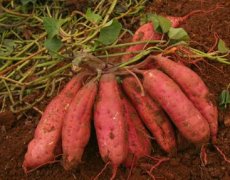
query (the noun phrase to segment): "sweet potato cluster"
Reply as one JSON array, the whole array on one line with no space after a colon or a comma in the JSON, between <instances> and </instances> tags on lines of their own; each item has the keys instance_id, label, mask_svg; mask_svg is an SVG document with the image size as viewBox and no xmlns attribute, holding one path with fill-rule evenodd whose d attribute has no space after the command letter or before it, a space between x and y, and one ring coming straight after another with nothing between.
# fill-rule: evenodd
<instances>
[{"instance_id":1,"label":"sweet potato cluster","mask_svg":"<svg viewBox=\"0 0 230 180\"><path fill-rule=\"evenodd\" d=\"M24 160L23 167L26 172L30 171L55 160L56 155L62 154L63 164L64 168L68 170L77 166L80 162L86 146L90 138L91 120L93 119L95 129L100 153L102 158L105 163L110 163L113 168L113 177L115 177L117 168L122 164L129 168L132 163L136 164L139 158L151 156L151 134L162 149L168 153L175 152L177 148L175 136L175 127L189 141L197 145L201 145L208 142L211 139L215 144L217 133L217 108L209 99L209 93L208 89L200 77L193 71L184 65L180 64L160 55L152 55L147 58L147 60L151 59L154 63L154 68L143 70L138 70L132 75L124 75L120 76L122 82L118 82L115 73L103 73L100 78L89 78L86 73L80 73L73 77L61 92L48 105L44 112L35 132L34 139L29 143L27 152Z\"/></svg>"},{"instance_id":2,"label":"sweet potato cluster","mask_svg":"<svg viewBox=\"0 0 230 180\"><path fill-rule=\"evenodd\" d=\"M77 167L80 162L86 146L89 140L92 120L95 128L100 154L104 162L110 164L113 168L112 180L114 178L118 167L122 164L128 168L137 164L137 159L151 156L151 135L165 153L171 153L176 151L177 147L175 135L176 128L184 138L197 145L201 145L211 141L215 144L218 127L218 114L217 109L210 99L210 94L208 88L199 76L199 75L186 66L176 62L160 54L157 55L151 55L143 61L144 68L140 69L135 69L129 74L119 74L115 71L101 71L100 76L93 77L88 73L82 72L73 77L67 84L63 90L48 104L35 131L34 137L29 144L23 164L24 171L27 172L49 163L53 162L58 155L62 154L62 161L63 167L67 170ZM144 25L134 34L133 41L140 40L160 39L160 35L155 33L152 24L148 23ZM127 52L137 50L144 49L146 45L134 45L127 49ZM132 54L128 56L123 56L122 61L127 61L135 55ZM116 80L119 75L120 81Z\"/></svg>"}]
</instances>

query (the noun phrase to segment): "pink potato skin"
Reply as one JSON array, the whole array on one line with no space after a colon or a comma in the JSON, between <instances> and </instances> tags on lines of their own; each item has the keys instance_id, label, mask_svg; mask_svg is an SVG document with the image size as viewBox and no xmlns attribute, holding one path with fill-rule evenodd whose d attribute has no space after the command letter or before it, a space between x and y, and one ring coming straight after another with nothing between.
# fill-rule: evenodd
<instances>
[{"instance_id":1,"label":"pink potato skin","mask_svg":"<svg viewBox=\"0 0 230 180\"><path fill-rule=\"evenodd\" d=\"M118 166L123 163L127 156L128 148L127 126L125 120L123 106L119 88L115 75L111 73L112 74L104 74L101 78L99 84L99 92L96 101L94 115L94 127L95 125L97 139L101 156L104 162L110 162L113 167L113 178L115 177Z\"/></svg>"},{"instance_id":2,"label":"pink potato skin","mask_svg":"<svg viewBox=\"0 0 230 180\"><path fill-rule=\"evenodd\" d=\"M205 11L203 10L194 10L183 16L166 16L166 18L170 20L172 24L170 25L175 28L176 28L180 26L185 23L186 23L187 20L191 17L197 14L206 13L215 11L216 8L219 8L217 7L212 10Z\"/></svg>"},{"instance_id":3,"label":"pink potato skin","mask_svg":"<svg viewBox=\"0 0 230 180\"><path fill-rule=\"evenodd\" d=\"M138 28L134 35L132 39L132 42L142 41L155 40L159 40L162 38L162 34L155 31L154 27L152 22L147 22L149 23L144 24ZM175 28L177 28L178 27L185 22L186 22L187 19L196 14L203 12L202 10L195 10L185 15L180 17L172 16L166 16L166 18L170 20L172 24L170 25ZM147 44L137 44L139 45L134 45L129 47L126 51L127 52L132 52L139 51L145 49L146 45ZM127 54L122 57L122 62L126 62L136 55L137 54L132 53L131 54Z\"/></svg>"},{"instance_id":4,"label":"pink potato skin","mask_svg":"<svg viewBox=\"0 0 230 180\"><path fill-rule=\"evenodd\" d=\"M150 22L139 27L135 33L132 39L132 42L143 41L153 40L157 40L161 39L161 34L156 32L154 29L153 24L154 23ZM131 46L125 51L128 52L132 52L139 51L145 49L146 45L147 44L138 44L136 45ZM122 62L126 62L136 55L136 54L132 53L134 54L128 54L123 56L122 58Z\"/></svg>"},{"instance_id":5,"label":"pink potato skin","mask_svg":"<svg viewBox=\"0 0 230 180\"><path fill-rule=\"evenodd\" d=\"M164 73L158 70L154 69L155 70L148 70L143 73L144 79L144 84L143 82L144 87L149 94L160 104L170 117L173 122L184 137L188 140L198 145L204 143L208 142L210 135L210 131L209 126L207 122L201 114L195 107L193 104L182 91L178 85Z\"/></svg>"},{"instance_id":6,"label":"pink potato skin","mask_svg":"<svg viewBox=\"0 0 230 180\"><path fill-rule=\"evenodd\" d=\"M60 93L49 103L44 112L39 122L35 131L34 138L30 142L26 153L24 158L23 167L24 171L28 173L28 170L32 170L51 162L55 160L55 156L56 156L55 152L56 148L60 145L61 136L61 132L63 120L63 118L73 98L81 87L83 79L86 76L82 74L78 74L71 79Z\"/></svg>"},{"instance_id":7,"label":"pink potato skin","mask_svg":"<svg viewBox=\"0 0 230 180\"><path fill-rule=\"evenodd\" d=\"M209 91L207 87L200 77L193 71L189 68L181 64L175 62L167 58L160 55L156 56L153 56L157 65L180 86L187 96L192 102L194 105L208 122L209 123L212 140L213 143L215 143L217 138L218 124L218 114L217 107L212 103L210 99L210 95Z\"/></svg>"},{"instance_id":8,"label":"pink potato skin","mask_svg":"<svg viewBox=\"0 0 230 180\"><path fill-rule=\"evenodd\" d=\"M179 27L182 23L183 25L183 21L184 23L186 19L187 20L188 17L185 18L185 16L183 17L167 16L166 15L167 20L168 18L172 24L170 25L174 28L175 28Z\"/></svg>"},{"instance_id":9,"label":"pink potato skin","mask_svg":"<svg viewBox=\"0 0 230 180\"><path fill-rule=\"evenodd\" d=\"M126 97L124 97L123 100L124 107L125 111L125 115L127 123L128 135L128 155L126 160L124 164L128 168L130 168L133 164L135 165L137 160L141 158L141 157L150 156L151 152L151 145L150 136L146 129L145 128L135 109L131 103L130 103Z\"/></svg>"},{"instance_id":10,"label":"pink potato skin","mask_svg":"<svg viewBox=\"0 0 230 180\"><path fill-rule=\"evenodd\" d=\"M134 77L127 77L123 79L123 81L122 86L126 94L130 99L144 123L156 139L157 142L165 152L171 153L175 151L176 149L176 142L173 128L170 122L162 110L153 100L146 92L145 96L142 96L140 87Z\"/></svg>"},{"instance_id":11,"label":"pink potato skin","mask_svg":"<svg viewBox=\"0 0 230 180\"><path fill-rule=\"evenodd\" d=\"M63 158L63 165L66 170L69 170L73 168L78 165L81 161L82 156L85 148L89 140L90 136L90 121L94 103L97 91L97 81L91 81L82 87L72 101L68 110L64 118L62 132L62 136Z\"/></svg>"}]
</instances>

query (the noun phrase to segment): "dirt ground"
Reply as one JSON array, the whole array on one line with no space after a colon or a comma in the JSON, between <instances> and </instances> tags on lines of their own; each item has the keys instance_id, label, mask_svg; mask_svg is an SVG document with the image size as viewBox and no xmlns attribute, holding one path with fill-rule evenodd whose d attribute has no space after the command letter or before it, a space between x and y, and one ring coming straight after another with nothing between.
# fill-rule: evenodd
<instances>
[{"instance_id":1,"label":"dirt ground","mask_svg":"<svg viewBox=\"0 0 230 180\"><path fill-rule=\"evenodd\" d=\"M31 110L30 114L17 120L10 112L6 112L0 120L0 179L4 180L21 179L47 179L90 179L98 174L98 172L105 166L99 155L94 129L83 158L83 162L78 169L70 172L64 170L59 162L45 166L27 175L23 173L22 164L27 147L28 142L32 139L35 128L39 120L40 116L37 112ZM207 51L214 43L214 31L230 46L230 1L228 0L163 0L149 1L146 10L150 12L155 11L160 14L164 14L178 16L183 15L193 10L202 8L207 9L214 6L217 3L223 5L223 8L209 15L197 16L192 17L183 26L189 34L193 41L192 45L197 48ZM199 151L192 145L189 146L180 148L176 156L171 157L169 161L161 164L153 173L156 179L207 179L217 179L230 180L230 164L225 161L212 145L208 145L207 155L208 163L205 167L201 164ZM191 67L202 77L217 101L220 93L230 82L230 66L225 65L208 61L208 63L201 62ZM230 159L230 127L224 126L224 120L230 113L230 108L224 112L219 109L219 128L217 145ZM138 167L133 170L131 179L145 179L150 178L143 169ZM129 171L122 166L118 172L117 179L126 179ZM153 141L154 153L151 155L156 156L156 155L167 156L167 154L163 153ZM109 167L98 179L108 179L111 175L111 170ZM39 104L39 108L44 109L47 101Z\"/></svg>"}]
</instances>

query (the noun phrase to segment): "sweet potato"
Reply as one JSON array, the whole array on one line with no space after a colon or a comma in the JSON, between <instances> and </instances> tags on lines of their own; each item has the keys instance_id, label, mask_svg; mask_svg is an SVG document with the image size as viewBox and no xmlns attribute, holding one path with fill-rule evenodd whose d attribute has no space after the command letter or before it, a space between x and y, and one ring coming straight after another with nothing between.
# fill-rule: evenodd
<instances>
[{"instance_id":1,"label":"sweet potato","mask_svg":"<svg viewBox=\"0 0 230 180\"><path fill-rule=\"evenodd\" d=\"M179 27L181 25L186 22L186 20L195 15L196 14L203 13L206 11L202 10L195 10L193 11L192 11L189 13L183 16L166 16L166 18L170 20L172 24L171 26L175 28Z\"/></svg>"},{"instance_id":2,"label":"sweet potato","mask_svg":"<svg viewBox=\"0 0 230 180\"><path fill-rule=\"evenodd\" d=\"M165 152L171 152L176 149L176 145L174 133L173 128L170 122L163 112L161 108L156 104L150 96L146 93L145 96L142 96L140 87L134 77L127 77L123 79L123 81L122 86L125 92L130 99L144 123L154 136L155 137L157 142Z\"/></svg>"},{"instance_id":3,"label":"sweet potato","mask_svg":"<svg viewBox=\"0 0 230 180\"><path fill-rule=\"evenodd\" d=\"M161 39L161 34L156 32L153 27L153 23L151 22L149 22L139 27L135 33L132 39L132 42L143 41L157 40ZM146 46L146 44L139 44L131 46L125 51L128 52L133 52L143 50ZM127 54L122 57L122 61L125 62L129 60L130 59L136 55L134 54Z\"/></svg>"},{"instance_id":4,"label":"sweet potato","mask_svg":"<svg viewBox=\"0 0 230 180\"><path fill-rule=\"evenodd\" d=\"M206 10L198 9L200 10L194 10L190 12L183 16L166 16L166 18L170 20L172 24L172 27L176 28L180 26L184 23L186 22L186 20L193 16L197 14L209 14L221 8L222 8L224 7L218 4L216 4L213 8Z\"/></svg>"},{"instance_id":5,"label":"sweet potato","mask_svg":"<svg viewBox=\"0 0 230 180\"><path fill-rule=\"evenodd\" d=\"M50 162L54 161L56 154L54 154L56 147L60 141L61 137L61 131L63 120L64 115L65 115L70 103L82 85L82 82L86 74L78 74L70 80L63 90L49 103L44 112L39 122L35 131L34 137L31 141L28 146L27 152L26 152L23 164L23 168L26 173L29 170L35 169Z\"/></svg>"},{"instance_id":6,"label":"sweet potato","mask_svg":"<svg viewBox=\"0 0 230 180\"><path fill-rule=\"evenodd\" d=\"M133 42L141 41L145 41L146 39L146 41L150 40L154 39L152 40L160 39L162 35L160 33L156 33L154 30L153 23L151 22L144 24L136 30L136 31L132 39Z\"/></svg>"},{"instance_id":7,"label":"sweet potato","mask_svg":"<svg viewBox=\"0 0 230 180\"><path fill-rule=\"evenodd\" d=\"M128 61L136 55L137 54L133 52L138 51L139 51L143 49L144 46L134 45L135 46L130 46L130 47L126 49L126 53L127 52L130 54L126 54L122 56L122 62L127 62Z\"/></svg>"},{"instance_id":8,"label":"sweet potato","mask_svg":"<svg viewBox=\"0 0 230 180\"><path fill-rule=\"evenodd\" d=\"M193 71L189 68L181 64L175 62L171 60L160 55L156 56L153 56L157 65L176 82L177 82L182 89L190 100L192 101L194 105L201 113L208 122L210 127L210 130L212 138L212 142L215 143L216 141L217 132L218 128L218 116L217 107L212 103L210 99L210 95L209 91L207 87L200 77Z\"/></svg>"},{"instance_id":9,"label":"sweet potato","mask_svg":"<svg viewBox=\"0 0 230 180\"><path fill-rule=\"evenodd\" d=\"M138 115L136 111L132 105L125 96L123 99L123 101L125 112L125 116L127 124L128 134L128 154L127 158L125 162L125 166L129 168L134 164L134 166L136 162L140 157L150 156L151 150L151 142L149 137L149 133L147 132Z\"/></svg>"},{"instance_id":10,"label":"sweet potato","mask_svg":"<svg viewBox=\"0 0 230 180\"><path fill-rule=\"evenodd\" d=\"M132 39L132 42L154 40L160 40L162 36L162 34L155 31L154 27L152 22L147 22L149 23L144 24L138 28L134 35ZM183 16L164 16L172 22L171 26L175 28L180 27L182 24L186 22L186 20L195 15L195 14L208 13L212 12L221 7L217 6L213 9L209 10L195 10ZM126 51L127 52L132 52L139 51L145 49L146 45L147 44L137 44L139 45L134 45L129 47ZM136 55L133 53L130 54L127 54L122 57L122 62L126 62L130 59Z\"/></svg>"},{"instance_id":11,"label":"sweet potato","mask_svg":"<svg viewBox=\"0 0 230 180\"><path fill-rule=\"evenodd\" d=\"M96 102L94 116L94 122L99 148L100 153L102 158L104 162L108 162L112 164L113 168L113 174L111 180L115 177L118 166L123 163L127 156L128 149L127 130L124 113L122 101L119 90L119 87L115 75L111 73L112 74L104 74L101 78L99 84L99 91Z\"/></svg>"},{"instance_id":12,"label":"sweet potato","mask_svg":"<svg viewBox=\"0 0 230 180\"><path fill-rule=\"evenodd\" d=\"M91 81L81 88L71 103L69 108L64 118L62 132L62 136L63 158L63 164L65 169L67 170L71 169L76 166L81 162L82 154L83 156L84 149L88 142L90 137L90 120L93 106L97 91L97 83L95 80L91 80Z\"/></svg>"},{"instance_id":13,"label":"sweet potato","mask_svg":"<svg viewBox=\"0 0 230 180\"><path fill-rule=\"evenodd\" d=\"M152 70L148 70L143 73L144 79L144 87L151 96L158 101L158 102L163 108L171 118L174 123L183 136L188 140L198 145L205 143L209 140L210 135L210 131L209 126L206 120L182 91L178 85L174 81L161 71L156 69Z\"/></svg>"}]
</instances>

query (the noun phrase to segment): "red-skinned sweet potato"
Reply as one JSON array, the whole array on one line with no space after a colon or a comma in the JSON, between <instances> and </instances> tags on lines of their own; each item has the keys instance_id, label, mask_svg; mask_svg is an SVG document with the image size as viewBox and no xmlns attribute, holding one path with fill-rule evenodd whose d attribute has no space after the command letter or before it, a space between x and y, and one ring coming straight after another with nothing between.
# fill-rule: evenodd
<instances>
[{"instance_id":1,"label":"red-skinned sweet potato","mask_svg":"<svg viewBox=\"0 0 230 180\"><path fill-rule=\"evenodd\" d=\"M208 142L210 135L210 131L209 126L206 120L182 91L178 85L164 73L158 70L154 69L155 70L148 70L143 73L144 79L144 87L149 94L159 103L171 118L171 119L183 136L188 140L196 144L200 144Z\"/></svg>"},{"instance_id":2,"label":"red-skinned sweet potato","mask_svg":"<svg viewBox=\"0 0 230 180\"><path fill-rule=\"evenodd\" d=\"M166 18L170 20L172 24L172 27L176 28L180 26L185 23L186 23L187 19L188 19L193 16L197 14L209 14L221 8L222 8L224 7L218 4L216 4L213 8L206 10L201 10L203 9L198 10L194 10L188 13L183 16L166 16Z\"/></svg>"},{"instance_id":3,"label":"red-skinned sweet potato","mask_svg":"<svg viewBox=\"0 0 230 180\"><path fill-rule=\"evenodd\" d=\"M157 32L156 31L152 22L147 22L149 23L144 24L138 28L133 36L132 41L133 42L142 41L159 40L162 38L162 34ZM185 23L187 19L188 19L196 14L205 13L209 13L214 11L220 7L216 6L214 9L208 10L207 11L203 10L195 10L185 15L180 17L181 16L175 17L177 16L164 16L172 23L171 26L175 28L176 28L180 26L184 23ZM133 52L142 50L146 48L148 46L145 44L137 44L139 45L134 45L129 47L126 51L127 52ZM127 54L122 57L122 62L126 62L130 60L131 58L135 56L134 52L129 54Z\"/></svg>"},{"instance_id":4,"label":"red-skinned sweet potato","mask_svg":"<svg viewBox=\"0 0 230 180\"><path fill-rule=\"evenodd\" d=\"M162 110L153 100L146 92L145 96L142 96L141 91L141 89L136 80L134 77L127 77L123 79L123 81L122 86L125 92L130 99L144 123L154 136L155 137L157 142L161 147L163 150L169 153L175 150L176 148L176 143L173 128L170 122Z\"/></svg>"},{"instance_id":5,"label":"red-skinned sweet potato","mask_svg":"<svg viewBox=\"0 0 230 180\"><path fill-rule=\"evenodd\" d=\"M63 165L66 170L72 169L80 163L85 147L89 141L90 135L90 120L97 91L97 83L95 80L91 80L91 81L81 88L71 103L69 108L64 118L62 132L62 136L63 158Z\"/></svg>"},{"instance_id":6,"label":"red-skinned sweet potato","mask_svg":"<svg viewBox=\"0 0 230 180\"><path fill-rule=\"evenodd\" d=\"M210 99L210 95L209 91L207 87L200 77L193 71L189 68L181 64L175 62L171 60L160 55L156 56L153 56L157 65L176 82L177 82L179 86L180 86L187 96L193 103L194 105L201 113L208 122L210 127L210 130L212 138L212 142L214 143L216 142L218 127L218 116L217 107L212 103Z\"/></svg>"},{"instance_id":7,"label":"red-skinned sweet potato","mask_svg":"<svg viewBox=\"0 0 230 180\"><path fill-rule=\"evenodd\" d=\"M202 10L195 10L193 11L192 11L189 13L183 16L166 16L166 18L170 20L172 24L171 26L175 28L179 27L180 26L185 23L187 19L188 19L196 14L204 13L206 11Z\"/></svg>"},{"instance_id":8,"label":"red-skinned sweet potato","mask_svg":"<svg viewBox=\"0 0 230 180\"><path fill-rule=\"evenodd\" d=\"M129 168L134 164L135 165L137 160L141 158L142 157L150 156L151 150L151 143L149 134L145 128L140 118L132 104L130 103L126 97L123 98L123 103L125 111L125 116L127 124L128 134L128 154L127 158L125 162L125 166Z\"/></svg>"},{"instance_id":9,"label":"red-skinned sweet potato","mask_svg":"<svg viewBox=\"0 0 230 180\"><path fill-rule=\"evenodd\" d=\"M82 85L82 82L86 74L78 74L70 80L62 91L49 103L44 112L41 118L35 131L34 137L31 141L28 146L27 152L26 152L23 164L23 168L26 173L28 170L32 170L51 162L55 160L55 150L59 143L61 139L61 130L64 116L73 98L76 94Z\"/></svg>"},{"instance_id":10,"label":"red-skinned sweet potato","mask_svg":"<svg viewBox=\"0 0 230 180\"><path fill-rule=\"evenodd\" d=\"M156 32L154 29L153 24L154 23L150 22L139 27L135 33L132 39L132 42L143 41L157 40L161 39L161 34ZM131 46L125 51L128 52L133 52L143 50L148 45L144 44L139 44ZM122 57L122 61L125 62L129 60L130 59L135 56L134 52L133 54L129 54L125 55Z\"/></svg>"},{"instance_id":11,"label":"red-skinned sweet potato","mask_svg":"<svg viewBox=\"0 0 230 180\"><path fill-rule=\"evenodd\" d=\"M101 156L104 162L108 162L112 164L113 168L113 174L111 179L115 178L116 172L119 165L123 163L127 156L128 149L127 130L124 113L123 106L118 84L115 75L111 73L112 74L106 74L102 75L99 84L99 92L96 101L94 115L94 123L96 131L97 139Z\"/></svg>"}]
</instances>

